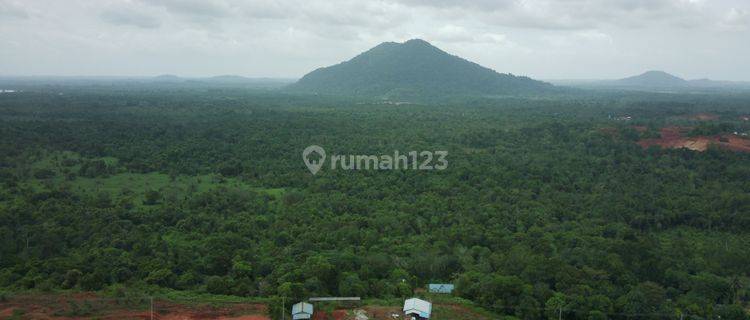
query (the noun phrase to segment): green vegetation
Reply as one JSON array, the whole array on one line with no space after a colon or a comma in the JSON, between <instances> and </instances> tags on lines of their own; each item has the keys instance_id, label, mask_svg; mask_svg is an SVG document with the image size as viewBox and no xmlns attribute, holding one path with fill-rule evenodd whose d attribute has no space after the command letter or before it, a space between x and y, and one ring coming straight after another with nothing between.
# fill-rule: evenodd
<instances>
[{"instance_id":1,"label":"green vegetation","mask_svg":"<svg viewBox=\"0 0 750 320\"><path fill-rule=\"evenodd\" d=\"M284 192L284 188L262 188L252 186L236 178L213 174L192 176L178 175L170 175L156 172L146 173L134 173L124 172L124 168L116 167L117 159L111 158L100 160L80 160L84 165L78 165L67 168L54 165L49 159L44 159L31 165L34 173L33 178L25 181L25 185L35 190L43 190L50 186L58 186L67 190L80 197L92 196L103 201L104 205L109 205L113 196L120 200L117 204L125 206L155 205L165 201L173 202L179 200L187 200L190 196L218 189L230 189L241 192L253 192L266 194L274 198L280 198ZM103 168L92 171L92 167L85 164L98 162L109 163L96 168ZM71 159L83 159L74 155L73 157L63 158L62 163ZM71 172L78 172L79 176L71 178ZM45 172L44 178L39 178L39 172Z\"/></svg>"},{"instance_id":2,"label":"green vegetation","mask_svg":"<svg viewBox=\"0 0 750 320\"><path fill-rule=\"evenodd\" d=\"M387 105L364 99L333 98L217 87L168 88L71 86L39 86L0 99L0 289L10 292L44 290L164 290L171 296L268 301L274 312L279 300L292 301L311 296L353 296L397 302L430 282L455 282L457 296L491 312L512 319L629 319L636 318L745 319L750 293L750 154L713 149L704 152L651 148L645 150L633 142L666 126L690 122L683 116L711 111L730 127L746 126L738 116L750 113L750 95L681 95L617 92L599 92L549 98L472 98L444 104ZM443 171L349 171L324 169L313 177L300 159L303 148L317 143L331 154L391 154L396 151L448 150L449 168ZM74 316L90 313L90 308L81 304L63 310ZM615 120L622 115L632 116L632 121ZM647 126L648 132L636 131L633 126ZM704 125L709 131L725 127Z\"/></svg>"}]
</instances>

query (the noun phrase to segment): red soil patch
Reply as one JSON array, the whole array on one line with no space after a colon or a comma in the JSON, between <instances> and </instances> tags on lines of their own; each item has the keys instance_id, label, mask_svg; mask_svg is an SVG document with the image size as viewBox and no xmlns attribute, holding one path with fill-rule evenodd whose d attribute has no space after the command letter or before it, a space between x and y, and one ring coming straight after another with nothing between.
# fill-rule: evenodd
<instances>
[{"instance_id":1,"label":"red soil patch","mask_svg":"<svg viewBox=\"0 0 750 320\"><path fill-rule=\"evenodd\" d=\"M696 114L687 116L687 118L693 120L706 121L715 120L719 118L719 116L714 114L708 113L698 113L700 114Z\"/></svg>"},{"instance_id":2,"label":"red soil patch","mask_svg":"<svg viewBox=\"0 0 750 320\"><path fill-rule=\"evenodd\" d=\"M321 311L315 311L313 315L313 320L331 320L329 319L338 320L343 320L347 319L348 312L345 310L333 310L330 315L325 312Z\"/></svg>"},{"instance_id":3,"label":"red soil patch","mask_svg":"<svg viewBox=\"0 0 750 320\"><path fill-rule=\"evenodd\" d=\"M645 126L632 126L632 128L638 132L643 133L641 132L645 132L649 129Z\"/></svg>"},{"instance_id":4,"label":"red soil patch","mask_svg":"<svg viewBox=\"0 0 750 320\"><path fill-rule=\"evenodd\" d=\"M246 303L231 304L219 307L207 305L187 305L175 303L159 301L155 303L155 309L158 315L157 319L164 320L180 320L207 319L230 320L269 320L270 318L265 315L267 313L266 306L262 304L244 304Z\"/></svg>"},{"instance_id":5,"label":"red soil patch","mask_svg":"<svg viewBox=\"0 0 750 320\"><path fill-rule=\"evenodd\" d=\"M23 311L22 319L51 319L58 320L89 319L93 318L105 320L134 319L151 319L150 305L146 304L140 304L128 305L122 300L111 299L98 297L92 293L83 293L68 295L41 295L12 297L9 301L0 303L0 318L4 318L13 314L13 310L18 309ZM229 304L219 307L203 304L184 304L160 300L156 299L154 303L154 314L153 319L168 320L214 319L227 320L269 320L266 306L262 304L243 303ZM72 304L87 308L87 313L76 313L72 311Z\"/></svg>"},{"instance_id":6,"label":"red soil patch","mask_svg":"<svg viewBox=\"0 0 750 320\"><path fill-rule=\"evenodd\" d=\"M334 319L339 320L345 319L345 318L347 315L348 314L346 310L337 310L333 312L332 315Z\"/></svg>"},{"instance_id":7,"label":"red soil patch","mask_svg":"<svg viewBox=\"0 0 750 320\"><path fill-rule=\"evenodd\" d=\"M598 131L606 135L610 136L615 137L619 135L619 132L617 128L611 127L601 127L603 128L599 128Z\"/></svg>"},{"instance_id":8,"label":"red soil patch","mask_svg":"<svg viewBox=\"0 0 750 320\"><path fill-rule=\"evenodd\" d=\"M390 316L393 314L399 314L403 320L402 312L401 308L397 307L377 306L368 306L363 308L366 312L369 318L378 320L383 319L394 319Z\"/></svg>"},{"instance_id":9,"label":"red soil patch","mask_svg":"<svg viewBox=\"0 0 750 320\"><path fill-rule=\"evenodd\" d=\"M456 315L455 318L461 317L461 319L484 320L489 320L489 318L477 312L467 308L464 306L457 304L447 304L443 305L451 310L451 315ZM439 310L434 312L439 314Z\"/></svg>"},{"instance_id":10,"label":"red soil patch","mask_svg":"<svg viewBox=\"0 0 750 320\"><path fill-rule=\"evenodd\" d=\"M698 136L692 137L686 137L683 135L687 132L688 128L674 127L666 127L661 129L661 138L649 139L645 139L638 142L641 147L646 148L653 146L659 146L663 148L673 148L677 149L682 148L701 152L707 150L710 145L715 145L722 148L734 151L745 152L750 152L750 140L739 137L735 135Z\"/></svg>"},{"instance_id":11,"label":"red soil patch","mask_svg":"<svg viewBox=\"0 0 750 320\"><path fill-rule=\"evenodd\" d=\"M692 128L671 126L672 127L665 127L660 130L661 138L662 139L668 140L672 140L681 138L683 134L688 132L688 131Z\"/></svg>"},{"instance_id":12,"label":"red soil patch","mask_svg":"<svg viewBox=\"0 0 750 320\"><path fill-rule=\"evenodd\" d=\"M0 310L0 318L4 318L9 317L13 314L13 310L16 308L9 307L11 308L7 308Z\"/></svg>"},{"instance_id":13,"label":"red soil patch","mask_svg":"<svg viewBox=\"0 0 750 320\"><path fill-rule=\"evenodd\" d=\"M725 135L723 139L727 142L721 141L717 142L719 146L735 151L746 152L750 152L750 140L745 138L734 135Z\"/></svg>"}]
</instances>

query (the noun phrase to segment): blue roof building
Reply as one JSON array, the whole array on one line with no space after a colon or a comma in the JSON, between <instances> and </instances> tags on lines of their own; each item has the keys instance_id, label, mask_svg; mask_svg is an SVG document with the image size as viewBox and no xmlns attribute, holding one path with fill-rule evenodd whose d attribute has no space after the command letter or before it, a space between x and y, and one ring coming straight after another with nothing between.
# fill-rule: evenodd
<instances>
[{"instance_id":1,"label":"blue roof building","mask_svg":"<svg viewBox=\"0 0 750 320\"><path fill-rule=\"evenodd\" d=\"M303 302L299 302L301 303L294 304L292 307L292 318L293 320L304 319L311 319L311 318L313 314L313 305L309 303Z\"/></svg>"},{"instance_id":2,"label":"blue roof building","mask_svg":"<svg viewBox=\"0 0 750 320\"><path fill-rule=\"evenodd\" d=\"M452 284L429 284L428 287L428 291L431 293L438 293L451 294L454 289L454 285Z\"/></svg>"}]
</instances>

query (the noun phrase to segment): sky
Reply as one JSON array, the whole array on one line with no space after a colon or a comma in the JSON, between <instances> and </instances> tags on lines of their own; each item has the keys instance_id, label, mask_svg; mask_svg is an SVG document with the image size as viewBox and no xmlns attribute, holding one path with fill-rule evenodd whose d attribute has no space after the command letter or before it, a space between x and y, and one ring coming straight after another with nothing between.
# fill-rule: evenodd
<instances>
[{"instance_id":1,"label":"sky","mask_svg":"<svg viewBox=\"0 0 750 320\"><path fill-rule=\"evenodd\" d=\"M164 74L192 77L232 74L253 77L297 78L315 69L344 61L382 42L421 38L444 50L498 71L542 79L612 79L638 74L648 70L663 70L687 79L750 80L750 0L387 0L381 1L311 0L0 0L0 76L35 75L80 76L150 76Z\"/></svg>"}]
</instances>

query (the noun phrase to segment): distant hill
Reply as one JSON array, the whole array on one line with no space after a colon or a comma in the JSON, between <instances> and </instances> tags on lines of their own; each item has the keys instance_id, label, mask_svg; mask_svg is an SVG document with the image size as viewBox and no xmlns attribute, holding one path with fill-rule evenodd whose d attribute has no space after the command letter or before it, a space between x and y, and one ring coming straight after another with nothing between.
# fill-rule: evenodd
<instances>
[{"instance_id":1,"label":"distant hill","mask_svg":"<svg viewBox=\"0 0 750 320\"><path fill-rule=\"evenodd\" d=\"M711 92L734 91L745 91L750 90L750 82L734 81L721 81L705 79L686 80L663 71L648 71L639 75L616 80L548 80L550 82L560 86L574 87L592 89L604 89L650 91L663 92L661 91L676 92Z\"/></svg>"},{"instance_id":2,"label":"distant hill","mask_svg":"<svg viewBox=\"0 0 750 320\"><path fill-rule=\"evenodd\" d=\"M712 88L719 87L734 88L738 88L749 87L750 83L741 81L728 81L706 79L702 79L688 80L690 87L703 87Z\"/></svg>"},{"instance_id":3,"label":"distant hill","mask_svg":"<svg viewBox=\"0 0 750 320\"><path fill-rule=\"evenodd\" d=\"M185 78L168 74L145 79L151 82L169 85L186 85L191 86L200 85L216 87L214 86L221 86L259 88L280 88L293 82L294 80L279 78L250 78L237 75L223 75L208 77L203 77Z\"/></svg>"},{"instance_id":4,"label":"distant hill","mask_svg":"<svg viewBox=\"0 0 750 320\"><path fill-rule=\"evenodd\" d=\"M642 74L614 81L615 85L631 86L646 87L680 87L689 85L689 82L683 79L665 72L663 71L648 71Z\"/></svg>"},{"instance_id":5,"label":"distant hill","mask_svg":"<svg viewBox=\"0 0 750 320\"><path fill-rule=\"evenodd\" d=\"M453 55L447 53L423 40L415 39L401 43L389 42L383 43L345 62L312 71L290 86L290 90L302 92L337 95L364 96L397 99L416 97L428 97L452 95L490 95L531 94L552 91L553 85L525 77L503 74Z\"/></svg>"},{"instance_id":6,"label":"distant hill","mask_svg":"<svg viewBox=\"0 0 750 320\"><path fill-rule=\"evenodd\" d=\"M223 84L231 84L255 86L272 87L278 87L292 83L294 80L287 79L281 78L252 78L235 75L222 75L206 78L199 78L194 80L197 81L206 83Z\"/></svg>"},{"instance_id":7,"label":"distant hill","mask_svg":"<svg viewBox=\"0 0 750 320\"><path fill-rule=\"evenodd\" d=\"M253 79L247 78L242 76L234 75L218 75L220 76L215 76L207 78L204 78L200 79L201 81L210 82L235 83L241 83L253 81Z\"/></svg>"},{"instance_id":8,"label":"distant hill","mask_svg":"<svg viewBox=\"0 0 750 320\"><path fill-rule=\"evenodd\" d=\"M159 75L152 78L153 81L162 82L181 82L185 80L175 75L169 74L162 74L164 75Z\"/></svg>"},{"instance_id":9,"label":"distant hill","mask_svg":"<svg viewBox=\"0 0 750 320\"><path fill-rule=\"evenodd\" d=\"M130 85L149 85L161 87L178 87L182 88L191 87L205 87L216 88L225 87L259 89L279 89L296 81L296 79L280 78L252 78L234 75L225 75L209 77L183 77L167 74L156 76L15 76L9 77L0 76L0 89L6 88L13 88L19 85L23 86L46 85L100 85L104 84L109 85L119 84Z\"/></svg>"}]
</instances>

